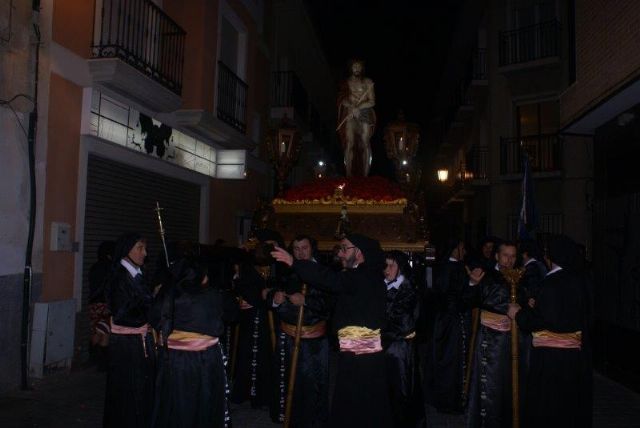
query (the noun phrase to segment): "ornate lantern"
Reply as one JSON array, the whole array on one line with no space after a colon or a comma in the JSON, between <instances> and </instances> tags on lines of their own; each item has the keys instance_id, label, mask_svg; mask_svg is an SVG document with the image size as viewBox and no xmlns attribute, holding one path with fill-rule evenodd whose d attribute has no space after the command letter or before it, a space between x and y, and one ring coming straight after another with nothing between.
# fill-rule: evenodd
<instances>
[{"instance_id":1,"label":"ornate lantern","mask_svg":"<svg viewBox=\"0 0 640 428\"><path fill-rule=\"evenodd\" d=\"M301 146L300 137L296 127L287 120L286 115L280 123L279 127L271 132L266 141L267 148L271 162L274 166L277 176L279 187L279 193L283 194L284 184L293 166L296 162L298 158Z\"/></svg>"},{"instance_id":2,"label":"ornate lantern","mask_svg":"<svg viewBox=\"0 0 640 428\"><path fill-rule=\"evenodd\" d=\"M437 170L437 176L438 180L442 183L446 182L448 179L449 172L448 169L444 168L441 168Z\"/></svg>"},{"instance_id":3,"label":"ornate lantern","mask_svg":"<svg viewBox=\"0 0 640 428\"><path fill-rule=\"evenodd\" d=\"M419 145L420 129L418 125L414 123L407 122L401 110L398 115L398 119L388 124L384 133L384 139L387 157L393 161L396 167L396 177L398 182L408 190L416 186L420 179L421 169L415 164L414 159Z\"/></svg>"}]
</instances>

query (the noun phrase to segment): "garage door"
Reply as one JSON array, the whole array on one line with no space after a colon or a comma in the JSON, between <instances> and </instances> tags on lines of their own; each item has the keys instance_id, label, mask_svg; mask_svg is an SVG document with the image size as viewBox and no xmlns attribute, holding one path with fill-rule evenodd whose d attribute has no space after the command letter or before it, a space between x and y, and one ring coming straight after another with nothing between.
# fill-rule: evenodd
<instances>
[{"instance_id":1,"label":"garage door","mask_svg":"<svg viewBox=\"0 0 640 428\"><path fill-rule=\"evenodd\" d=\"M100 243L106 240L115 240L122 232L137 231L146 238L149 257L146 264L147 271L152 274L159 257L162 257L162 248L159 236L155 211L156 201L164 208L162 213L167 241L176 240L189 240L197 242L199 237L200 185L150 172L134 167L96 156L90 155L88 161L85 214L83 267L82 310L78 320L77 343L82 354L88 349L89 331L87 310L89 295L88 273L91 266L97 259L97 250Z\"/></svg>"}]
</instances>

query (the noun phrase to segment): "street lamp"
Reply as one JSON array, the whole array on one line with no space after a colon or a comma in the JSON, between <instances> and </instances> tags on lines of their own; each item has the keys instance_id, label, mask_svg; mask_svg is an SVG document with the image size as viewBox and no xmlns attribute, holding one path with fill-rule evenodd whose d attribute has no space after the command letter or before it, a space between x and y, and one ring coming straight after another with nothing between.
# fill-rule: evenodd
<instances>
[{"instance_id":1,"label":"street lamp","mask_svg":"<svg viewBox=\"0 0 640 428\"><path fill-rule=\"evenodd\" d=\"M284 183L291 169L296 162L298 158L301 146L300 137L296 127L289 122L286 115L281 121L278 127L270 132L266 141L267 148L271 162L276 172L279 186L279 194L282 194L284 189Z\"/></svg>"}]
</instances>

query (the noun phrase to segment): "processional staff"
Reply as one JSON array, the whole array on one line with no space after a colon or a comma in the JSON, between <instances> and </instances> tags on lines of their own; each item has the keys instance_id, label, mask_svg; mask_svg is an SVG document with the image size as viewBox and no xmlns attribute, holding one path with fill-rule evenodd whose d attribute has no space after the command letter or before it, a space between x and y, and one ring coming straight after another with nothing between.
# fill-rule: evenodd
<instances>
[{"instance_id":1,"label":"processional staff","mask_svg":"<svg viewBox=\"0 0 640 428\"><path fill-rule=\"evenodd\" d=\"M291 417L293 401L293 395L295 384L300 343L304 313L304 304L299 306L294 342L294 347L291 360L287 396L286 401L284 427L289 428L291 425ZM302 292L303 296L306 296L307 288L307 284L302 284Z\"/></svg>"},{"instance_id":2,"label":"processional staff","mask_svg":"<svg viewBox=\"0 0 640 428\"><path fill-rule=\"evenodd\" d=\"M162 220L161 211L164 209L160 207L158 200L156 202L156 208L153 210L156 212L157 216L159 231L160 236L163 247L166 263L167 268L171 267L170 266L169 258L165 238L165 231Z\"/></svg>"},{"instance_id":3,"label":"processional staff","mask_svg":"<svg viewBox=\"0 0 640 428\"><path fill-rule=\"evenodd\" d=\"M512 373L512 428L519 428L519 351L518 328L516 321L512 319L511 324L511 343ZM524 273L524 268L518 268L514 269L502 269L501 272L510 286L510 303L516 303L517 297L517 287Z\"/></svg>"}]
</instances>

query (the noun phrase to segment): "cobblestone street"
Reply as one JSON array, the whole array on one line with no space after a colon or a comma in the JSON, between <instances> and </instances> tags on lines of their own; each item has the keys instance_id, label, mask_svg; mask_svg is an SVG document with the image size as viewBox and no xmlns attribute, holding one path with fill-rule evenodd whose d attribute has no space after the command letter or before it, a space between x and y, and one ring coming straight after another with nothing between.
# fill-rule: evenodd
<instances>
[{"instance_id":1,"label":"cobblestone street","mask_svg":"<svg viewBox=\"0 0 640 428\"><path fill-rule=\"evenodd\" d=\"M63 428L101 427L105 375L92 368L83 368L67 372L52 374L43 381L35 381L32 391L16 391L0 395L0 428L30 428L34 427ZM640 427L640 394L635 393L601 375L596 375L594 389L594 428L617 428ZM232 407L233 427L238 428L264 428L281 426L271 422L266 409L253 409L247 404ZM428 411L429 428L456 428L464 426L462 416L439 414L433 411Z\"/></svg>"}]
</instances>

